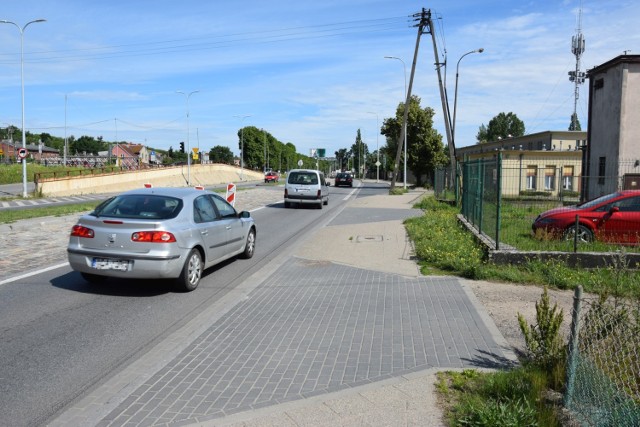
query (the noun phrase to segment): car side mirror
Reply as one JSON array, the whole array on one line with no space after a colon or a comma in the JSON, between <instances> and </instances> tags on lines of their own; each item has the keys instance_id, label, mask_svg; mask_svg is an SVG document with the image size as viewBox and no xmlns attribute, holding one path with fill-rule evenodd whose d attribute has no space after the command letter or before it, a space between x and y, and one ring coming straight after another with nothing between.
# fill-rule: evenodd
<instances>
[{"instance_id":1,"label":"car side mirror","mask_svg":"<svg viewBox=\"0 0 640 427\"><path fill-rule=\"evenodd\" d=\"M239 217L242 218L250 218L250 216L251 216L249 211L243 211L239 213Z\"/></svg>"},{"instance_id":2,"label":"car side mirror","mask_svg":"<svg viewBox=\"0 0 640 427\"><path fill-rule=\"evenodd\" d=\"M612 206L609 211L610 214L612 214L620 211L620 208L617 206Z\"/></svg>"}]
</instances>

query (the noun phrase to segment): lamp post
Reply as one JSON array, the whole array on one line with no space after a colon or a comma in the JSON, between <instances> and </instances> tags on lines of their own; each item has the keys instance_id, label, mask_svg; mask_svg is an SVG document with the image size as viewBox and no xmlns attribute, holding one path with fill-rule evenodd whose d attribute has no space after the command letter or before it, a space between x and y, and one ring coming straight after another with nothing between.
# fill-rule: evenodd
<instances>
[{"instance_id":1,"label":"lamp post","mask_svg":"<svg viewBox=\"0 0 640 427\"><path fill-rule=\"evenodd\" d=\"M379 118L377 113L373 112L367 112L370 114L375 114L376 116L376 149L377 157L376 168L377 166L376 183L380 182L379 181L379 176L380 158L379 147L378 136L380 132L379 127Z\"/></svg>"},{"instance_id":2,"label":"lamp post","mask_svg":"<svg viewBox=\"0 0 640 427\"><path fill-rule=\"evenodd\" d=\"M177 91L175 92L185 96L186 104L186 108L187 130L187 150L186 148L187 156L188 173L187 180L187 185L190 185L190 176L191 156L191 152L189 135L190 131L189 128L189 100L192 94L200 92L196 90L188 93L188 94L182 91Z\"/></svg>"},{"instance_id":3,"label":"lamp post","mask_svg":"<svg viewBox=\"0 0 640 427\"><path fill-rule=\"evenodd\" d=\"M406 191L407 185L407 125L405 122L404 127L404 133L403 137L404 141L404 158L403 187ZM384 59L394 59L398 60L403 63L405 85L405 89L404 93L405 99L405 108L409 108L408 102L410 100L406 99L407 95L406 69L406 63L400 58L392 56L385 56Z\"/></svg>"},{"instance_id":4,"label":"lamp post","mask_svg":"<svg viewBox=\"0 0 640 427\"><path fill-rule=\"evenodd\" d=\"M37 19L28 22L22 27L12 21L0 20L0 23L11 24L17 27L20 32L21 42L21 82L22 126L22 148L26 149L25 119L25 106L24 83L24 32L27 26L33 23L46 22L46 19ZM22 159L23 179L23 198L28 198L27 189L27 176L26 157Z\"/></svg>"},{"instance_id":5,"label":"lamp post","mask_svg":"<svg viewBox=\"0 0 640 427\"><path fill-rule=\"evenodd\" d=\"M244 164L243 159L244 155L243 134L243 132L244 128L242 124L245 118L251 117L251 115L236 115L232 117L241 118L241 157L240 155L241 174L240 176L241 182L244 178L243 174L244 168Z\"/></svg>"},{"instance_id":6,"label":"lamp post","mask_svg":"<svg viewBox=\"0 0 640 427\"><path fill-rule=\"evenodd\" d=\"M454 107L452 127L452 138L455 144L455 130L456 120L457 98L458 85L459 73L459 65L461 60L466 56L473 53L481 53L484 51L483 47L475 50L468 52L462 55L459 59L457 63L456 70L456 75L454 95Z\"/></svg>"}]
</instances>

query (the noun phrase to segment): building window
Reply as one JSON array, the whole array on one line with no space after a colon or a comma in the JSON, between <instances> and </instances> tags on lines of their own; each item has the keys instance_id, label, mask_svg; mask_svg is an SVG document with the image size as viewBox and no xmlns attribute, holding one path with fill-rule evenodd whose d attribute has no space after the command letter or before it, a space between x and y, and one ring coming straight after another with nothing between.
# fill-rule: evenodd
<instances>
[{"instance_id":1,"label":"building window","mask_svg":"<svg viewBox=\"0 0 640 427\"><path fill-rule=\"evenodd\" d=\"M604 87L604 79L602 78L598 79L596 79L594 83L594 88L595 90L600 89Z\"/></svg>"},{"instance_id":2,"label":"building window","mask_svg":"<svg viewBox=\"0 0 640 427\"><path fill-rule=\"evenodd\" d=\"M599 158L598 177L598 184L600 185L604 185L605 183L606 163L606 157L601 157Z\"/></svg>"},{"instance_id":3,"label":"building window","mask_svg":"<svg viewBox=\"0 0 640 427\"><path fill-rule=\"evenodd\" d=\"M545 169L544 189L550 191L554 190L555 188L555 166L547 166Z\"/></svg>"},{"instance_id":4,"label":"building window","mask_svg":"<svg viewBox=\"0 0 640 427\"><path fill-rule=\"evenodd\" d=\"M564 166L563 171L563 190L572 191L573 189L573 183L574 167L572 166Z\"/></svg>"},{"instance_id":5,"label":"building window","mask_svg":"<svg viewBox=\"0 0 640 427\"><path fill-rule=\"evenodd\" d=\"M527 166L526 186L527 190L534 190L536 189L537 169L535 165L533 166Z\"/></svg>"}]
</instances>

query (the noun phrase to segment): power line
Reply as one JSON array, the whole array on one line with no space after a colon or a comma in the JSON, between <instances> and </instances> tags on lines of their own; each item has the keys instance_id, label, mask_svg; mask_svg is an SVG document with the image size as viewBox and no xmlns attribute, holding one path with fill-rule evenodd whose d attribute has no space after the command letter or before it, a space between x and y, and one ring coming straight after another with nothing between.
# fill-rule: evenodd
<instances>
[{"instance_id":1,"label":"power line","mask_svg":"<svg viewBox=\"0 0 640 427\"><path fill-rule=\"evenodd\" d=\"M40 51L28 52L29 62L48 62L114 58L147 55L157 55L175 52L186 52L216 49L259 44L278 43L317 39L376 32L383 33L400 29L400 23L408 23L407 17L393 17L368 20L349 21L340 23L335 23L261 31L226 34L221 35L211 34L193 38L175 39L124 44L89 48ZM16 63L14 59L7 54L0 54L0 64Z\"/></svg>"}]
</instances>

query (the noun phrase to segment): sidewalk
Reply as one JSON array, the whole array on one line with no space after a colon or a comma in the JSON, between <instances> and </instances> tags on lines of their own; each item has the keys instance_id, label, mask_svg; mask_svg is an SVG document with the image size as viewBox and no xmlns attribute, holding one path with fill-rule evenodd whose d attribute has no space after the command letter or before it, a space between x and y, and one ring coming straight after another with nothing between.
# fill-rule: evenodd
<instances>
[{"instance_id":1,"label":"sidewalk","mask_svg":"<svg viewBox=\"0 0 640 427\"><path fill-rule=\"evenodd\" d=\"M380 195L352 200L339 216L259 272L141 358L110 379L51 422L50 426L377 426L443 426L434 391L435 373L440 369L497 368L515 360L515 356L471 291L457 278L420 276L402 220L422 213L410 208L425 192L413 191L401 196Z\"/></svg>"}]
</instances>

